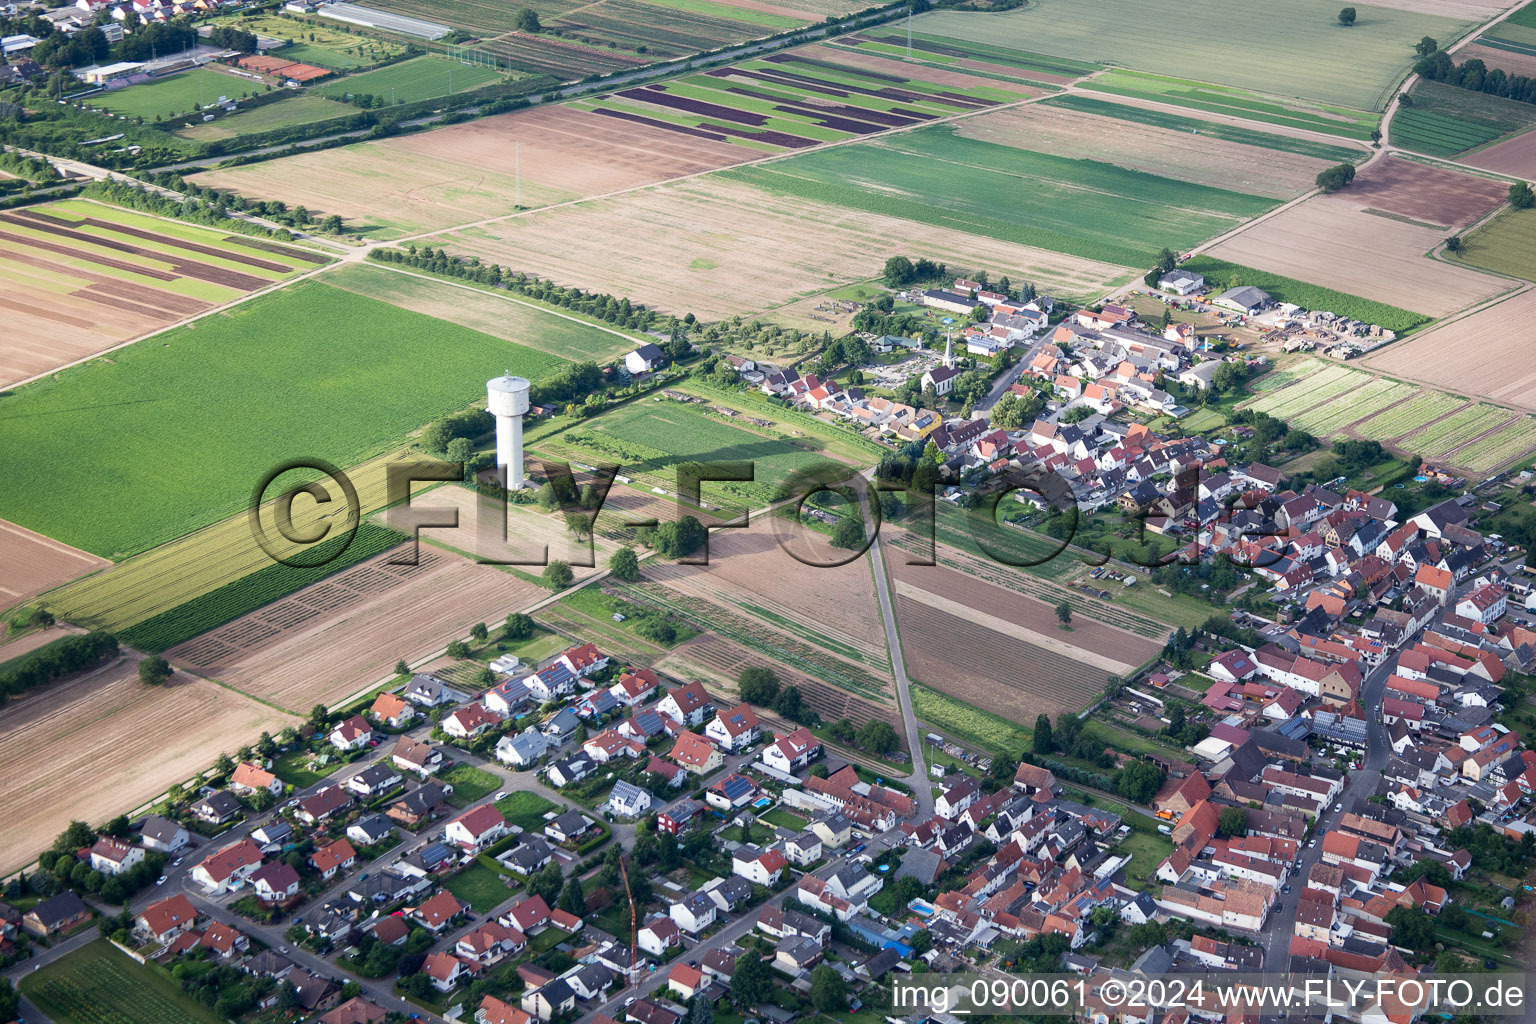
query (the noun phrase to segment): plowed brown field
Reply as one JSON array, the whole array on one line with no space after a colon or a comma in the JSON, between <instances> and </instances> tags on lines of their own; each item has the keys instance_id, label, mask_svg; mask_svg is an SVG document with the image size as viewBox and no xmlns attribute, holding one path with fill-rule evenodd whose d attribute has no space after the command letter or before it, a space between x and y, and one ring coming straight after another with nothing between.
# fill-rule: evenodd
<instances>
[{"instance_id":1,"label":"plowed brown field","mask_svg":"<svg viewBox=\"0 0 1536 1024\"><path fill-rule=\"evenodd\" d=\"M0 874L23 867L75 818L97 824L136 807L206 769L218 755L254 741L261 731L276 732L298 720L214 683L178 675L171 686L147 687L138 680L136 659L125 657L113 664L7 705L0 716L0 820L5 821L5 841L0 843Z\"/></svg>"},{"instance_id":2,"label":"plowed brown field","mask_svg":"<svg viewBox=\"0 0 1536 1024\"><path fill-rule=\"evenodd\" d=\"M0 566L5 566L0 578L0 610L93 571L111 565L109 560L79 550L6 521L0 520Z\"/></svg>"}]
</instances>

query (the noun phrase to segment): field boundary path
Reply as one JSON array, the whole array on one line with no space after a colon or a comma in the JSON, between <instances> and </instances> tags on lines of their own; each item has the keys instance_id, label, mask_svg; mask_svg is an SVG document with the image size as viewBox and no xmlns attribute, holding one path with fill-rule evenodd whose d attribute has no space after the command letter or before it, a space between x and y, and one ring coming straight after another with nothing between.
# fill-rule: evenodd
<instances>
[{"instance_id":1,"label":"field boundary path","mask_svg":"<svg viewBox=\"0 0 1536 1024\"><path fill-rule=\"evenodd\" d=\"M913 770L910 777L913 796L917 804L916 820L926 820L934 814L934 802L925 759L921 731L915 713L910 689L911 681L906 670L888 574L884 562L882 546L877 536L867 549L871 560L878 604L885 632L890 661Z\"/></svg>"}]
</instances>

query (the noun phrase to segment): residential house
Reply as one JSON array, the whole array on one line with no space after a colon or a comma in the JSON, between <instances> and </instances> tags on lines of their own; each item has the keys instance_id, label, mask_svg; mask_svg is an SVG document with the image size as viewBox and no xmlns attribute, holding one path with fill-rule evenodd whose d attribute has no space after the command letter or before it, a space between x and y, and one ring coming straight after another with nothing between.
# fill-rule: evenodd
<instances>
[{"instance_id":1,"label":"residential house","mask_svg":"<svg viewBox=\"0 0 1536 1024\"><path fill-rule=\"evenodd\" d=\"M177 894L148 905L135 919L135 928L139 933L156 942L167 944L189 929L195 928L199 915L196 909L184 893Z\"/></svg>"},{"instance_id":2,"label":"residential house","mask_svg":"<svg viewBox=\"0 0 1536 1024\"><path fill-rule=\"evenodd\" d=\"M284 790L284 783L272 773L250 762L242 762L236 766L230 780L231 789L237 794L245 796L264 791L274 797L280 797Z\"/></svg>"},{"instance_id":3,"label":"residential house","mask_svg":"<svg viewBox=\"0 0 1536 1024\"><path fill-rule=\"evenodd\" d=\"M721 712L705 727L704 735L722 749L728 752L739 752L757 741L761 734L760 724L754 711L746 702Z\"/></svg>"},{"instance_id":4,"label":"residential house","mask_svg":"<svg viewBox=\"0 0 1536 1024\"><path fill-rule=\"evenodd\" d=\"M430 743L417 741L407 737L401 737L392 751L392 762L403 771L410 771L425 778L444 766L444 757L440 750Z\"/></svg>"},{"instance_id":5,"label":"residential house","mask_svg":"<svg viewBox=\"0 0 1536 1024\"><path fill-rule=\"evenodd\" d=\"M318 848L310 855L308 862L324 879L330 879L339 871L349 870L356 863L356 851L348 839L341 838Z\"/></svg>"},{"instance_id":6,"label":"residential house","mask_svg":"<svg viewBox=\"0 0 1536 1024\"><path fill-rule=\"evenodd\" d=\"M353 715L337 724L328 735L329 742L339 750L346 752L358 750L368 745L373 739L373 729L360 715Z\"/></svg>"},{"instance_id":7,"label":"residential house","mask_svg":"<svg viewBox=\"0 0 1536 1024\"><path fill-rule=\"evenodd\" d=\"M657 705L658 711L690 727L698 727L715 714L714 704L701 683L693 682L670 690Z\"/></svg>"},{"instance_id":8,"label":"residential house","mask_svg":"<svg viewBox=\"0 0 1536 1024\"><path fill-rule=\"evenodd\" d=\"M298 895L301 885L301 880L296 870L282 861L275 861L261 866L250 875L250 882L259 899L268 903L279 903L284 902Z\"/></svg>"},{"instance_id":9,"label":"residential house","mask_svg":"<svg viewBox=\"0 0 1536 1024\"><path fill-rule=\"evenodd\" d=\"M151 815L144 820L140 830L140 842L148 850L174 855L189 844L190 838L188 831L177 822L159 815Z\"/></svg>"},{"instance_id":10,"label":"residential house","mask_svg":"<svg viewBox=\"0 0 1536 1024\"><path fill-rule=\"evenodd\" d=\"M89 861L92 868L107 875L117 875L138 865L144 858L144 849L107 836L100 836L89 850Z\"/></svg>"},{"instance_id":11,"label":"residential house","mask_svg":"<svg viewBox=\"0 0 1536 1024\"><path fill-rule=\"evenodd\" d=\"M462 814L448 823L444 830L443 837L446 842L454 843L465 849L475 852L482 851L512 832L502 813L492 804L482 804Z\"/></svg>"},{"instance_id":12,"label":"residential house","mask_svg":"<svg viewBox=\"0 0 1536 1024\"><path fill-rule=\"evenodd\" d=\"M469 704L454 710L441 721L441 728L445 734L454 738L464 740L474 740L502 722L500 716L479 704Z\"/></svg>"},{"instance_id":13,"label":"residential house","mask_svg":"<svg viewBox=\"0 0 1536 1024\"><path fill-rule=\"evenodd\" d=\"M32 935L44 938L48 938L70 930L91 920L91 910L71 889L42 900L22 915L21 924L22 929Z\"/></svg>"},{"instance_id":14,"label":"residential house","mask_svg":"<svg viewBox=\"0 0 1536 1024\"><path fill-rule=\"evenodd\" d=\"M385 692L378 695L370 708L370 713L376 721L387 728L396 729L403 728L415 719L416 712L413 706L401 696L397 694Z\"/></svg>"},{"instance_id":15,"label":"residential house","mask_svg":"<svg viewBox=\"0 0 1536 1024\"><path fill-rule=\"evenodd\" d=\"M677 739L669 755L670 758L690 773L701 776L711 774L723 765L723 757L720 750L703 737L691 732L684 732ZM671 700L672 694L668 694L667 700Z\"/></svg>"},{"instance_id":16,"label":"residential house","mask_svg":"<svg viewBox=\"0 0 1536 1024\"><path fill-rule=\"evenodd\" d=\"M262 852L255 842L247 838L218 850L204 858L191 872L192 879L211 893L223 893L241 884L262 864Z\"/></svg>"}]
</instances>

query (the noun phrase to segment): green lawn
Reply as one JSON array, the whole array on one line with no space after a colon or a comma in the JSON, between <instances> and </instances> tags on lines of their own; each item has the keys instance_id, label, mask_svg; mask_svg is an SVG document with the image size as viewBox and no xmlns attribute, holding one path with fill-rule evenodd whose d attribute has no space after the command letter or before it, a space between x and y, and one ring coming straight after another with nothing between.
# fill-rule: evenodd
<instances>
[{"instance_id":1,"label":"green lawn","mask_svg":"<svg viewBox=\"0 0 1536 1024\"><path fill-rule=\"evenodd\" d=\"M547 951L570 937L570 934L554 927L550 927L529 940L529 949L536 953L541 953Z\"/></svg>"},{"instance_id":2,"label":"green lawn","mask_svg":"<svg viewBox=\"0 0 1536 1024\"><path fill-rule=\"evenodd\" d=\"M476 914L486 913L512 896L514 891L506 885L501 875L482 864L476 862L445 880L444 887L462 902L467 903Z\"/></svg>"},{"instance_id":3,"label":"green lawn","mask_svg":"<svg viewBox=\"0 0 1536 1024\"><path fill-rule=\"evenodd\" d=\"M178 128L176 134L183 138L206 142L229 139L240 136L356 114L356 108L313 93L301 92L279 100L220 116L213 121L204 123L195 121L190 128Z\"/></svg>"},{"instance_id":4,"label":"green lawn","mask_svg":"<svg viewBox=\"0 0 1536 1024\"><path fill-rule=\"evenodd\" d=\"M1163 0L1037 0L1026 7L996 15L946 11L929 14L913 22L918 31L961 43L972 42L1171 75L1193 75L1208 82L1378 111L1415 58L1411 43L1428 34L1446 46L1471 28L1470 22L1357 3L1358 21L1348 29L1337 22L1339 5L1328 0L1292 0L1284 4L1235 4L1220 0L1196 0L1180 4Z\"/></svg>"},{"instance_id":5,"label":"green lawn","mask_svg":"<svg viewBox=\"0 0 1536 1024\"><path fill-rule=\"evenodd\" d=\"M537 382L563 363L553 356L316 282L303 282L214 316L0 397L0 480L0 517L108 557L134 553L245 510L257 482L285 459L320 458L344 468L391 448L426 421L484 398L484 380L508 368Z\"/></svg>"},{"instance_id":6,"label":"green lawn","mask_svg":"<svg viewBox=\"0 0 1536 1024\"><path fill-rule=\"evenodd\" d=\"M101 938L23 977L18 987L54 1024L223 1024L218 1016L182 993L174 982L158 969L137 963Z\"/></svg>"},{"instance_id":7,"label":"green lawn","mask_svg":"<svg viewBox=\"0 0 1536 1024\"><path fill-rule=\"evenodd\" d=\"M265 87L255 82L204 68L198 68L158 80L98 94L89 98L86 102L129 117L143 117L145 121L168 120L175 116L195 120L194 111L217 102L221 95L234 99L263 92Z\"/></svg>"},{"instance_id":8,"label":"green lawn","mask_svg":"<svg viewBox=\"0 0 1536 1024\"><path fill-rule=\"evenodd\" d=\"M439 775L438 779L454 786L451 801L457 806L467 806L497 791L503 785L500 777L492 773L468 764L460 764Z\"/></svg>"},{"instance_id":9,"label":"green lawn","mask_svg":"<svg viewBox=\"0 0 1536 1024\"><path fill-rule=\"evenodd\" d=\"M781 806L777 806L758 816L762 821L790 829L799 830L804 829L808 822L807 818L792 812Z\"/></svg>"},{"instance_id":10,"label":"green lawn","mask_svg":"<svg viewBox=\"0 0 1536 1024\"><path fill-rule=\"evenodd\" d=\"M541 830L544 824L543 815L548 811L557 809L557 805L537 793L525 791L510 792L505 798L497 801L496 806L510 823L528 831Z\"/></svg>"},{"instance_id":11,"label":"green lawn","mask_svg":"<svg viewBox=\"0 0 1536 1024\"><path fill-rule=\"evenodd\" d=\"M1094 160L1059 157L961 136L950 126L941 124L866 143L815 151L768 165L735 169L721 173L764 190L927 223L1124 266L1140 266L1151 262L1163 245L1181 249L1221 233L1272 208L1277 200L1196 184Z\"/></svg>"},{"instance_id":12,"label":"green lawn","mask_svg":"<svg viewBox=\"0 0 1536 1024\"><path fill-rule=\"evenodd\" d=\"M302 789L323 780L347 763L344 759L334 759L321 772L305 766L310 762L311 753L306 748L284 753L275 759L272 772L285 782L292 785L297 789Z\"/></svg>"},{"instance_id":13,"label":"green lawn","mask_svg":"<svg viewBox=\"0 0 1536 1024\"><path fill-rule=\"evenodd\" d=\"M319 88L323 95L335 98L368 94L381 98L388 104L417 102L461 92L506 79L505 73L482 65L467 65L445 57L424 56L345 78Z\"/></svg>"}]
</instances>

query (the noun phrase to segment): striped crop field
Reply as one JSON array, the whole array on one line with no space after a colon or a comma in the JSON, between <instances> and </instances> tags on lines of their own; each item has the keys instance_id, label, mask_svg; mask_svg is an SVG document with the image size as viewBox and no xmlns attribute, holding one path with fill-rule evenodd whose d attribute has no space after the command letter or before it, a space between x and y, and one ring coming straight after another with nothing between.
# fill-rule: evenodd
<instances>
[{"instance_id":1,"label":"striped crop field","mask_svg":"<svg viewBox=\"0 0 1536 1024\"><path fill-rule=\"evenodd\" d=\"M1496 427L1513 419L1514 415L1510 410L1479 402L1400 439L1402 446L1431 459L1439 458Z\"/></svg>"},{"instance_id":2,"label":"striped crop field","mask_svg":"<svg viewBox=\"0 0 1536 1024\"><path fill-rule=\"evenodd\" d=\"M1465 400L1458 396L1437 392L1424 392L1414 397L1376 413L1357 425L1356 431L1364 437L1381 441L1394 440L1419 429L1465 404Z\"/></svg>"},{"instance_id":3,"label":"striped crop field","mask_svg":"<svg viewBox=\"0 0 1536 1024\"><path fill-rule=\"evenodd\" d=\"M1406 398L1419 389L1414 385L1401 383L1378 377L1365 385L1346 392L1324 405L1292 418L1288 425L1300 428L1318 437L1329 438L1342 431L1344 427L1384 409Z\"/></svg>"},{"instance_id":4,"label":"striped crop field","mask_svg":"<svg viewBox=\"0 0 1536 1024\"><path fill-rule=\"evenodd\" d=\"M643 124L696 138L705 138L769 152L794 150L909 126L1021 99L1031 93L977 79L969 85L924 80L920 66L900 75L839 62L842 57L831 47L809 47L652 85L638 86L570 105L623 122Z\"/></svg>"},{"instance_id":5,"label":"striped crop field","mask_svg":"<svg viewBox=\"0 0 1536 1024\"><path fill-rule=\"evenodd\" d=\"M1483 473L1491 472L1513 459L1536 449L1536 421L1529 417L1523 417L1518 421L1510 424L1449 454L1447 460L1458 466L1463 466L1472 472Z\"/></svg>"},{"instance_id":6,"label":"striped crop field","mask_svg":"<svg viewBox=\"0 0 1536 1024\"><path fill-rule=\"evenodd\" d=\"M1369 379L1367 374L1337 364L1326 366L1315 374L1292 382L1287 388L1271 393L1252 403L1251 408L1278 418L1287 420L1306 410L1324 403L1360 386Z\"/></svg>"},{"instance_id":7,"label":"striped crop field","mask_svg":"<svg viewBox=\"0 0 1536 1024\"><path fill-rule=\"evenodd\" d=\"M1249 386L1249 390L1255 393L1265 393L1275 391L1316 372L1325 365L1320 359L1308 357L1294 362L1283 368L1276 369L1258 378Z\"/></svg>"}]
</instances>

